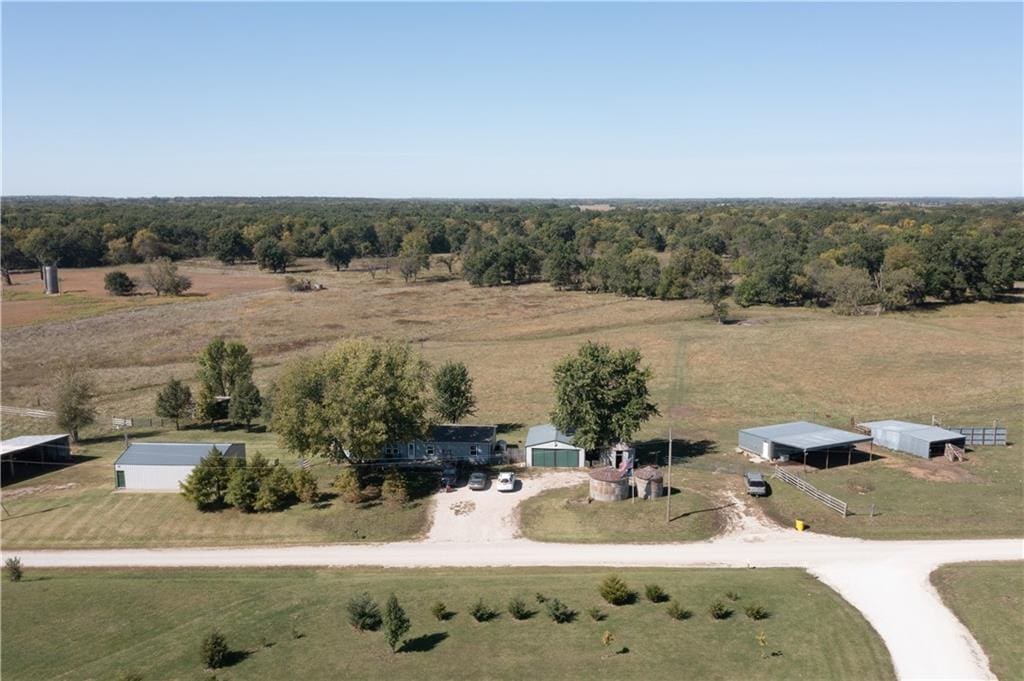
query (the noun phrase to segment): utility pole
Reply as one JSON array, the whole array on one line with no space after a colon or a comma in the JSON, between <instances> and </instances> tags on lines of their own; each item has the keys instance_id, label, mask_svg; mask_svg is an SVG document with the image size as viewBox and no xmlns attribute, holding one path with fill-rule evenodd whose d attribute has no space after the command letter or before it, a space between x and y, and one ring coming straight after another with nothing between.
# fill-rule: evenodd
<instances>
[{"instance_id":1,"label":"utility pole","mask_svg":"<svg viewBox=\"0 0 1024 681\"><path fill-rule=\"evenodd\" d=\"M668 470L666 482L666 523L671 522L671 513L670 506L672 490L671 481L672 459L672 448L673 444L672 439L672 432L671 427L669 427L668 434Z\"/></svg>"}]
</instances>

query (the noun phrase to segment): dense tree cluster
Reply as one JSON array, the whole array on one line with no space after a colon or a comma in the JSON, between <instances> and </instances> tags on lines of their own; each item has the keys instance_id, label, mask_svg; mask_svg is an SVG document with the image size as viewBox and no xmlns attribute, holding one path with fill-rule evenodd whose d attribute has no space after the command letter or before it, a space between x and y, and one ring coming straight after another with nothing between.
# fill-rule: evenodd
<instances>
[{"instance_id":1,"label":"dense tree cluster","mask_svg":"<svg viewBox=\"0 0 1024 681\"><path fill-rule=\"evenodd\" d=\"M246 461L236 458L227 458L215 447L208 454L190 473L181 486L182 495L202 510L217 509L229 504L246 513L279 511L298 501L310 502L319 497L316 480L310 472L301 468L291 472L278 462L270 463L258 452Z\"/></svg>"},{"instance_id":2,"label":"dense tree cluster","mask_svg":"<svg viewBox=\"0 0 1024 681\"><path fill-rule=\"evenodd\" d=\"M281 273L298 257L319 257L340 270L357 257L382 257L410 282L431 263L430 254L442 254L448 271L461 259L463 276L474 285L497 286L544 280L561 289L581 289L665 299L698 298L710 303L722 319L721 301L731 292L738 305L830 304L839 312L898 309L918 304L928 298L950 301L993 298L1024 276L1024 203L1017 201L874 202L626 201L609 211L587 211L563 201L397 201L341 199L164 199L130 200L7 198L2 219L3 272L55 263L71 267L209 256L230 264L254 258L262 268Z\"/></svg>"}]
</instances>

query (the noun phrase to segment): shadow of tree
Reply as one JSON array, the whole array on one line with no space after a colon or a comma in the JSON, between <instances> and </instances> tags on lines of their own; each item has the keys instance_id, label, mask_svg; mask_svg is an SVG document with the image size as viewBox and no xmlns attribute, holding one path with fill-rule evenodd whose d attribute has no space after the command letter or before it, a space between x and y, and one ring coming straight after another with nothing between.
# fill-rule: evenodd
<instances>
[{"instance_id":1,"label":"shadow of tree","mask_svg":"<svg viewBox=\"0 0 1024 681\"><path fill-rule=\"evenodd\" d=\"M399 649L400 652L429 652L449 637L449 634L445 632L437 632L430 634L422 635L405 641Z\"/></svg>"},{"instance_id":2,"label":"shadow of tree","mask_svg":"<svg viewBox=\"0 0 1024 681\"><path fill-rule=\"evenodd\" d=\"M667 439L660 438L635 442L637 461L638 465L655 465L662 466L667 465L669 444ZM717 450L717 443L710 440L703 440L693 441L674 438L672 442L672 453L673 463L682 463L689 459L713 453Z\"/></svg>"}]
</instances>

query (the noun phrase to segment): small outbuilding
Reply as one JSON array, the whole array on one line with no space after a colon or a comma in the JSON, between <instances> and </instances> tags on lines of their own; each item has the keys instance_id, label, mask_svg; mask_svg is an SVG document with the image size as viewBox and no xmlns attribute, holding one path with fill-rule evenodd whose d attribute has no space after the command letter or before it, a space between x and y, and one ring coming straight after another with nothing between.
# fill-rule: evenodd
<instances>
[{"instance_id":1,"label":"small outbuilding","mask_svg":"<svg viewBox=\"0 0 1024 681\"><path fill-rule=\"evenodd\" d=\"M873 443L894 451L902 452L923 458L944 454L946 444L951 444L963 450L967 440L963 434L937 427L896 420L884 420L857 424L871 433Z\"/></svg>"},{"instance_id":2,"label":"small outbuilding","mask_svg":"<svg viewBox=\"0 0 1024 681\"><path fill-rule=\"evenodd\" d=\"M149 491L180 491L180 485L197 465L215 448L228 458L236 458L245 461L245 445L241 443L177 443L139 442L130 444L115 461L115 484L118 489Z\"/></svg>"},{"instance_id":3,"label":"small outbuilding","mask_svg":"<svg viewBox=\"0 0 1024 681\"><path fill-rule=\"evenodd\" d=\"M586 462L584 448L573 445L573 436L560 431L553 424L545 424L531 427L528 432L525 445L526 451L526 466L531 467L584 467Z\"/></svg>"},{"instance_id":4,"label":"small outbuilding","mask_svg":"<svg viewBox=\"0 0 1024 681\"><path fill-rule=\"evenodd\" d=\"M802 457L805 462L809 454L815 453L828 455L834 452L848 454L858 444L872 441L872 436L842 430L803 421L757 427L740 430L738 435L739 447L745 451L769 461L785 461Z\"/></svg>"},{"instance_id":5,"label":"small outbuilding","mask_svg":"<svg viewBox=\"0 0 1024 681\"><path fill-rule=\"evenodd\" d=\"M21 463L28 464L54 462L65 462L71 459L69 434L60 434L33 436L20 436L0 441L0 460L8 464L7 469L9 474L13 475L15 463Z\"/></svg>"},{"instance_id":6,"label":"small outbuilding","mask_svg":"<svg viewBox=\"0 0 1024 681\"><path fill-rule=\"evenodd\" d=\"M664 479L663 474L659 467L650 465L639 468L635 471L633 476L636 492L636 496L641 499L653 499L663 496L664 492Z\"/></svg>"},{"instance_id":7,"label":"small outbuilding","mask_svg":"<svg viewBox=\"0 0 1024 681\"><path fill-rule=\"evenodd\" d=\"M618 501L628 499L631 493L630 481L626 470L610 467L593 468L589 473L590 481L589 494L590 498L596 501Z\"/></svg>"}]
</instances>

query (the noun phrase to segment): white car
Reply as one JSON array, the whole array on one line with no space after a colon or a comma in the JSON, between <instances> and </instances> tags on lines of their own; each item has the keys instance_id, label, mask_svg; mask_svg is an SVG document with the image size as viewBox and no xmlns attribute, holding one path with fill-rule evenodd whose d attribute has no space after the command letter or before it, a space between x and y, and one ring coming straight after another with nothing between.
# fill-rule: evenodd
<instances>
[{"instance_id":1,"label":"white car","mask_svg":"<svg viewBox=\"0 0 1024 681\"><path fill-rule=\"evenodd\" d=\"M498 474L497 483L497 490L500 492L512 492L515 488L515 473L511 472L502 472Z\"/></svg>"}]
</instances>

